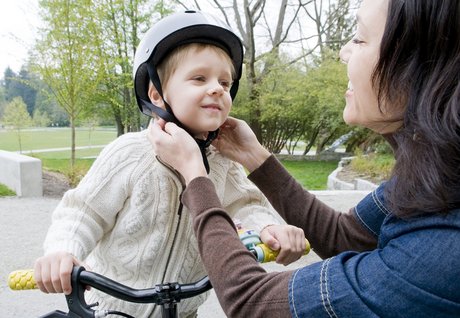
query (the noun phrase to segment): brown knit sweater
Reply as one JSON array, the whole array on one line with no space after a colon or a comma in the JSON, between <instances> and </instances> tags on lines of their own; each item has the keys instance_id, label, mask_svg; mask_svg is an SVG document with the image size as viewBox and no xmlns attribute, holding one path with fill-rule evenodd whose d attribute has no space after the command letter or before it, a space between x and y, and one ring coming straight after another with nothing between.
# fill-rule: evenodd
<instances>
[{"instance_id":1,"label":"brown knit sweater","mask_svg":"<svg viewBox=\"0 0 460 318\"><path fill-rule=\"evenodd\" d=\"M200 253L220 303L228 317L289 317L288 285L292 271L267 273L255 260L253 256L239 240L232 220L222 208L211 181L207 178L201 177L191 181L183 195L183 202L189 209L193 218L195 234L198 240ZM376 247L376 239L359 222L353 209L348 213L337 212L317 199L294 180L273 155L254 171L249 177L264 193L278 212L288 223L302 228L316 253L324 259L346 250L365 251Z\"/></svg>"}]
</instances>

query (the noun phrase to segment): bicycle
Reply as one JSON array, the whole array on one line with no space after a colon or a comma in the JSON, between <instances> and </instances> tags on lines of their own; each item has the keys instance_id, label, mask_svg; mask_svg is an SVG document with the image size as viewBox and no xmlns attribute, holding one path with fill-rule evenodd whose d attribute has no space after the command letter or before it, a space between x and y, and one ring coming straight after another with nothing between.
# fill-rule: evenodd
<instances>
[{"instance_id":1,"label":"bicycle","mask_svg":"<svg viewBox=\"0 0 460 318\"><path fill-rule=\"evenodd\" d=\"M178 318L178 310L177 305L181 300L193 297L212 289L212 285L207 276L193 283L181 284L175 282L171 283L157 284L154 288L140 289L135 289L119 283L107 277L90 271L86 271L84 267L78 266L73 268L71 276L72 293L65 296L68 309L68 313L58 310L48 313L38 318L94 318L105 317L109 315L116 315L124 317L133 318L132 316L123 312L103 309L94 309L99 303L87 304L84 297L84 293L88 286L95 288L107 294L125 301L136 303L151 303L161 306L162 318ZM254 255L258 262L263 263L275 260L279 251L274 251L261 242L257 232L250 230L239 230L240 238L245 245ZM33 270L18 270L10 273L8 280L9 287L13 290L19 290L34 289L38 288L34 280ZM310 246L308 240L306 240L306 250L304 255L308 254L310 250Z\"/></svg>"}]
</instances>

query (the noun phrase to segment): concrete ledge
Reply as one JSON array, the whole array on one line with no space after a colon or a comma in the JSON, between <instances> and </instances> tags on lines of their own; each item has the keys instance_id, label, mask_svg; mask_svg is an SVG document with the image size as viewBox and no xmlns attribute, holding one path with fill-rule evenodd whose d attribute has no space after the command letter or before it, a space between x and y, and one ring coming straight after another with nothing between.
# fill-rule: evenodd
<instances>
[{"instance_id":1,"label":"concrete ledge","mask_svg":"<svg viewBox=\"0 0 460 318\"><path fill-rule=\"evenodd\" d=\"M16 192L17 196L26 197L34 197L43 195L42 168L41 160L31 157L11 152L0 150L0 183L4 184Z\"/></svg>"},{"instance_id":2,"label":"concrete ledge","mask_svg":"<svg viewBox=\"0 0 460 318\"><path fill-rule=\"evenodd\" d=\"M366 180L360 179L358 178L354 179L352 183L341 180L336 175L342 170L344 165L348 164L351 161L352 157L345 157L341 159L338 165L338 168L333 171L328 177L327 182L327 190L350 190L371 191L375 189L379 186L375 184Z\"/></svg>"}]
</instances>

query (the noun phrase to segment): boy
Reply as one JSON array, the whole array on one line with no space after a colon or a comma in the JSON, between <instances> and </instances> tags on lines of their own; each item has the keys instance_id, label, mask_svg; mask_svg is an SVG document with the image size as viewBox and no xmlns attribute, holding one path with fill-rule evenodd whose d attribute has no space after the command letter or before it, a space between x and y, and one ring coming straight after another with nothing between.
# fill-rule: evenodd
<instances>
[{"instance_id":1,"label":"boy","mask_svg":"<svg viewBox=\"0 0 460 318\"><path fill-rule=\"evenodd\" d=\"M78 187L66 193L53 215L53 221L45 241L45 256L37 260L35 267L35 277L41 290L47 292L70 292L70 272L73 265L85 260L90 269L133 288L148 288L163 282L193 282L206 275L200 259L189 215L183 208L180 199L184 187L181 176L160 161L153 153L147 131L122 135L104 149ZM226 208L248 228L261 230L262 239L286 249L291 248L286 241L295 234L303 233L300 229L285 225L262 194L247 179L242 167L220 155L209 145L229 113L241 73L242 57L242 45L238 38L218 20L198 12L187 12L166 17L147 32L137 51L134 64L135 87L138 103L145 114L177 122L196 138L213 181ZM125 312L136 317L159 317L160 311L152 303L146 305L127 303L92 289L88 294L88 303L99 302L101 308ZM180 302L179 311L182 316L195 316L198 306L205 300L205 294ZM294 259L299 258L303 251L293 251Z\"/></svg>"}]
</instances>

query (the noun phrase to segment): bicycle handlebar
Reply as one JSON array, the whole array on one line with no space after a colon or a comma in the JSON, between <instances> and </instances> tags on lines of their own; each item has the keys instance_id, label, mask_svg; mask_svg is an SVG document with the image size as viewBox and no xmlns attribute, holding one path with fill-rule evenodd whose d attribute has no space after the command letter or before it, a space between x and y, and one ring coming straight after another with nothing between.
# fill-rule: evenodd
<instances>
[{"instance_id":1,"label":"bicycle handlebar","mask_svg":"<svg viewBox=\"0 0 460 318\"><path fill-rule=\"evenodd\" d=\"M207 275L197 282L185 284L173 283L159 284L152 288L142 289L134 289L125 285L121 284L106 277L93 272L87 271L82 266L74 266L71 277L72 283L72 293L66 296L69 312L79 315L76 317L94 317L95 310L91 309L92 305L87 305L84 298L84 294L86 286L90 286L119 299L135 303L153 303L159 305L170 303L176 303L183 299L190 298L210 290L212 286ZM36 284L33 277L33 270L19 270L13 272L9 275L8 282L10 288L14 290L21 290L37 288Z\"/></svg>"},{"instance_id":2,"label":"bicycle handlebar","mask_svg":"<svg viewBox=\"0 0 460 318\"><path fill-rule=\"evenodd\" d=\"M78 266L74 266L71 276L72 294L66 295L67 305L69 309L69 314L57 311L41 317L103 317L111 313L90 309L99 304L87 305L83 294L88 286L93 287L107 294L126 301L136 303L151 303L163 306L163 313L165 317L175 317L176 303L183 299L194 297L211 289L212 285L207 276L194 283L180 284L176 282L171 283L159 284L152 288L142 289L135 289L122 284L102 275L90 271L86 271L84 267ZM267 262L275 260L279 251L273 251L264 244L259 242L253 238L253 232L247 231L248 236L244 238L245 244L259 262ZM38 289L37 285L34 279L34 275L33 270L18 270L10 273L8 280L9 287L14 290ZM305 255L310 251L310 245L307 239Z\"/></svg>"},{"instance_id":3,"label":"bicycle handlebar","mask_svg":"<svg viewBox=\"0 0 460 318\"><path fill-rule=\"evenodd\" d=\"M84 270L79 273L79 282L93 287L113 296L133 302L152 302L151 296L147 294L158 287L142 290L133 289L96 273ZM258 239L254 240L251 235L253 235L252 231L247 231L240 235L242 241L252 253L258 262L263 263L274 261L279 253L279 251L273 251L266 245L262 243ZM38 288L34 279L33 269L19 270L11 272L8 278L8 282L10 289L15 290L37 289ZM198 295L193 291L204 284L205 277L198 282L187 284L178 284L184 295L192 294L184 299ZM307 239L304 255L310 253L310 245ZM144 296L149 298L144 301ZM140 299L142 301L136 301Z\"/></svg>"}]
</instances>

